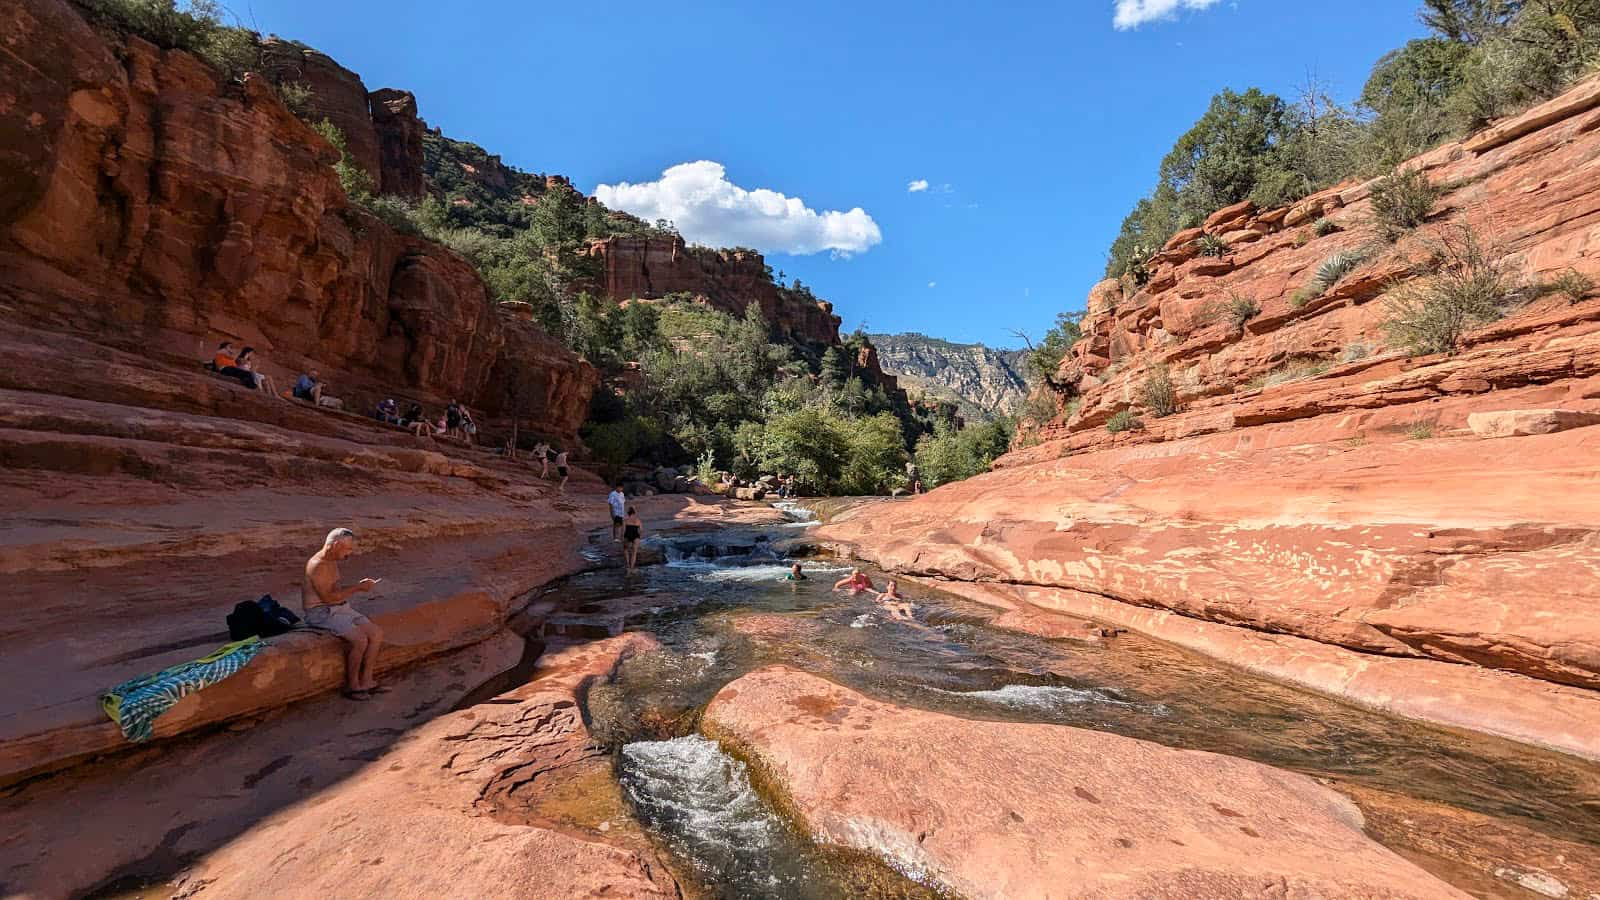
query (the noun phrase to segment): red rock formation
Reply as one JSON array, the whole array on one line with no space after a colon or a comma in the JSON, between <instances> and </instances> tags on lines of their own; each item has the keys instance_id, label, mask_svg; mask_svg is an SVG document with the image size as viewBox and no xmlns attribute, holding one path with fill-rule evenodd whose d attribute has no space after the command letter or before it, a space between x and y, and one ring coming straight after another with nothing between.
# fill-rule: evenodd
<instances>
[{"instance_id":1,"label":"red rock formation","mask_svg":"<svg viewBox=\"0 0 1600 900\"><path fill-rule=\"evenodd\" d=\"M1056 375L1077 398L1072 415L1035 431L1030 446L1001 459L995 472L890 508L868 509L823 530L890 568L963 580L1003 581L1310 640L1363 653L1485 667L1593 690L1600 683L1600 501L1589 486L1600 421L1600 298L1541 294L1513 307L1504 319L1469 331L1456 354L1410 358L1387 342L1383 297L1396 279L1417 277L1432 239L1464 224L1530 281L1568 270L1600 275L1600 197L1589 174L1600 161L1600 116L1592 82L1498 129L1507 139L1445 146L1411 162L1445 191L1427 227L1393 246L1374 239L1369 184L1343 184L1285 209L1258 211L1247 203L1217 212L1205 227L1230 245L1223 257L1200 256L1181 234L1152 259L1146 284L1105 282L1091 289L1083 332ZM1360 266L1321 294L1295 296L1331 254L1361 249L1368 254ZM1178 412L1160 418L1146 398L1145 384L1163 367L1177 394ZM1571 736L1518 724L1514 737L1575 749ZM1112 433L1105 425L1123 411L1138 416L1143 427ZM1538 682L1522 680L1507 687L1539 694ZM1353 698L1384 705L1382 690ZM1451 713L1454 724L1472 723L1471 713Z\"/></svg>"},{"instance_id":2,"label":"red rock formation","mask_svg":"<svg viewBox=\"0 0 1600 900\"><path fill-rule=\"evenodd\" d=\"M418 117L415 97L410 92L385 87L369 94L372 121L378 141L380 170L377 184L380 193L418 200L424 196L423 154L422 135L426 126Z\"/></svg>"},{"instance_id":3,"label":"red rock formation","mask_svg":"<svg viewBox=\"0 0 1600 900\"><path fill-rule=\"evenodd\" d=\"M603 263L600 289L613 300L656 299L678 292L704 298L714 307L739 317L753 301L776 332L799 344L830 345L838 343L839 316L834 315L831 303L775 285L762 256L752 251L690 248L678 237L619 236L592 243L588 253Z\"/></svg>"},{"instance_id":4,"label":"red rock formation","mask_svg":"<svg viewBox=\"0 0 1600 900\"><path fill-rule=\"evenodd\" d=\"M723 689L705 711L704 728L751 755L820 842L879 856L895 868L972 898L1047 898L1247 897L1261 895L1295 897L1460 898L1462 894L1366 837L1357 806L1308 777L1216 754L1172 749L1111 734L1063 726L976 721L889 705L796 670L772 666L742 677Z\"/></svg>"},{"instance_id":5,"label":"red rock formation","mask_svg":"<svg viewBox=\"0 0 1600 900\"><path fill-rule=\"evenodd\" d=\"M267 80L249 75L241 86L219 84L212 71L187 53L161 50L133 36L114 51L63 1L45 0L18 8L12 30L24 52L0 58L0 77L26 99L0 109L8 163L0 231L0 292L14 321L94 336L95 341L158 356L198 360L221 338L254 345L281 383L306 367L318 366L341 394L361 401L395 393L428 401L451 397L499 411L509 382L538 381L523 410L541 430L570 440L597 379L592 369L520 324L509 330L471 265L437 244L395 233L373 217L348 205L332 171L333 149L284 107ZM348 122L367 100L358 80L320 55L297 50L320 104L359 95L359 100L326 108ZM370 163L379 170L373 137Z\"/></svg>"},{"instance_id":6,"label":"red rock formation","mask_svg":"<svg viewBox=\"0 0 1600 900\"><path fill-rule=\"evenodd\" d=\"M345 68L328 56L308 47L273 37L261 43L262 71L274 84L299 84L310 90L306 103L309 121L327 119L343 133L351 161L370 174L375 185L382 183L382 156L379 137L369 104L369 92L357 73Z\"/></svg>"},{"instance_id":7,"label":"red rock formation","mask_svg":"<svg viewBox=\"0 0 1600 900\"><path fill-rule=\"evenodd\" d=\"M295 853L283 852L283 828L258 827L205 859L189 877L204 898L259 897L263 883L287 886L298 896L470 895L501 898L680 897L679 887L616 793L601 794L596 785L610 785L610 758L589 734L582 706L590 684L608 678L622 657L654 643L644 635L634 634L594 644L557 650L540 660L541 677L484 705L432 719L364 771L320 793L315 802L273 820L298 834L340 837L299 842ZM599 796L585 800L584 817L562 809L561 797L586 790ZM366 864L350 865L352 851L364 856Z\"/></svg>"}]
</instances>

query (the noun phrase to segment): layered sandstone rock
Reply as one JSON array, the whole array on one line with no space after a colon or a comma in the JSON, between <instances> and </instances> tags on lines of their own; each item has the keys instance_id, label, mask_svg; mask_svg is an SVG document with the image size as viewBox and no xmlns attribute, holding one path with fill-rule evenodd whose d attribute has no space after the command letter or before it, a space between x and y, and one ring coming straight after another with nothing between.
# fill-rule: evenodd
<instances>
[{"instance_id":1,"label":"layered sandstone rock","mask_svg":"<svg viewBox=\"0 0 1600 900\"><path fill-rule=\"evenodd\" d=\"M1000 582L1315 641L1354 652L1482 667L1592 691L1600 682L1600 502L1591 486L1594 452L1600 444L1600 297L1526 291L1503 319L1468 332L1456 353L1410 358L1386 341L1384 297L1396 280L1419 277L1435 240L1456 239L1464 226L1527 284L1570 270L1600 275L1600 196L1587 173L1600 161L1600 120L1591 83L1501 129L1504 140L1443 147L1411 162L1444 192L1428 225L1393 246L1376 240L1368 184L1343 184L1288 208L1262 211L1246 203L1217 212L1202 229L1176 237L1150 262L1148 282L1103 282L1090 291L1083 338L1063 361L1055 380L1072 398L1071 413L1028 435L988 474L904 503L845 514L820 532L891 569L968 581ZM1586 753L1569 722L1540 729L1473 706L1469 694L1442 698L1438 715L1377 685L1346 692L1337 679L1308 678L1362 702ZM1361 265L1322 293L1299 293L1329 256L1365 252ZM1152 408L1150 384L1165 374L1175 391L1177 411ZM1512 679L1481 700L1544 692L1538 682ZM1200 256L1193 242L1204 233L1228 242L1222 257ZM1113 432L1106 425L1119 413L1138 417L1134 428Z\"/></svg>"},{"instance_id":2,"label":"layered sandstone rock","mask_svg":"<svg viewBox=\"0 0 1600 900\"><path fill-rule=\"evenodd\" d=\"M185 897L259 897L263 885L273 885L273 894L289 897L370 896L472 896L514 898L678 897L678 886L629 814L611 777L609 756L591 737L583 717L589 684L607 679L622 658L652 643L639 634L553 652L540 660L541 677L494 700L431 720L373 759L373 765L320 792L314 803L282 810L194 866L182 880ZM592 792L582 803L563 804L563 797L577 797Z\"/></svg>"},{"instance_id":3,"label":"layered sandstone rock","mask_svg":"<svg viewBox=\"0 0 1600 900\"><path fill-rule=\"evenodd\" d=\"M378 188L380 193L415 200L422 198L425 192L423 165L423 133L426 127L418 116L415 97L409 92L385 87L369 94L371 115L379 150Z\"/></svg>"},{"instance_id":4,"label":"layered sandstone rock","mask_svg":"<svg viewBox=\"0 0 1600 900\"><path fill-rule=\"evenodd\" d=\"M838 344L839 317L833 314L832 304L775 284L761 255L752 251L691 248L679 237L620 236L594 242L587 252L603 264L602 292L619 302L634 299L657 299L679 292L706 299L713 307L740 317L753 302L775 332L797 343L824 346Z\"/></svg>"},{"instance_id":5,"label":"layered sandstone rock","mask_svg":"<svg viewBox=\"0 0 1600 900\"><path fill-rule=\"evenodd\" d=\"M505 377L490 382L491 370L540 383L524 413L542 431L571 440L597 378L591 369L551 343L512 337L471 266L436 243L400 235L346 201L331 168L336 151L285 108L266 77L248 76L242 84L220 84L212 71L189 54L159 49L133 36L112 48L65 1L43 0L17 7L8 23L20 52L0 59L0 77L18 87L19 102L3 107L7 194L0 220L0 295L13 322L80 334L146 355L199 360L222 338L255 346L280 384L304 369L317 366L341 394L362 402L393 395L502 407ZM346 129L353 156L377 175L404 185L418 176L383 166L360 80L316 53L268 41L268 60L293 52L322 112ZM407 146L420 133L403 97L385 95L386 138Z\"/></svg>"},{"instance_id":6,"label":"layered sandstone rock","mask_svg":"<svg viewBox=\"0 0 1600 900\"><path fill-rule=\"evenodd\" d=\"M1168 748L1110 734L1062 726L975 721L887 705L797 670L774 666L743 677L722 690L705 712L704 728L749 756L817 840L882 857L896 868L969 897L1226 898L1255 895L1269 884L1272 895L1387 898L1453 898L1465 896L1368 839L1356 805L1307 777L1224 756Z\"/></svg>"}]
</instances>

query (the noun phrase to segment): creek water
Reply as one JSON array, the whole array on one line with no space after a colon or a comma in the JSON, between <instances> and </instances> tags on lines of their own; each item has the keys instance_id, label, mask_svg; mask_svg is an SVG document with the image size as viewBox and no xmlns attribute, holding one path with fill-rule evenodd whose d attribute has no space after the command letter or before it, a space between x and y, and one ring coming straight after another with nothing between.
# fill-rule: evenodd
<instances>
[{"instance_id":1,"label":"creek water","mask_svg":"<svg viewBox=\"0 0 1600 900\"><path fill-rule=\"evenodd\" d=\"M666 539L667 563L627 576L613 568L574 577L559 588L581 607L648 592L673 599L644 626L660 640L661 649L626 661L614 682L592 690L589 700L595 733L616 750L616 774L635 812L701 894L720 897L914 896L926 888L813 845L754 791L743 766L694 733L699 712L720 688L746 672L775 662L795 666L885 701L978 719L1052 723L1107 731L1177 747L1221 752L1313 775L1335 784L1383 791L1428 808L1464 810L1600 856L1600 766L1506 742L1400 721L1243 673L1168 645L1129 633L1098 643L1049 640L992 627L993 610L914 586L912 618L895 619L870 600L830 590L846 568L826 559L804 560L810 581L785 582L784 541L804 534L803 521L793 526ZM1453 874L1453 864L1400 846L1401 852L1478 896L1523 896L1514 886ZM1486 845L1468 850L1488 859L1506 851Z\"/></svg>"}]
</instances>

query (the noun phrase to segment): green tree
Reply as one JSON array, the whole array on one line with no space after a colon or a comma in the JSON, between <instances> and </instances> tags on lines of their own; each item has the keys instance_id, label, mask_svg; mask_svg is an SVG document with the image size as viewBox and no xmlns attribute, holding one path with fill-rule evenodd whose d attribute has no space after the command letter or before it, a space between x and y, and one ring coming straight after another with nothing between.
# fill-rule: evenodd
<instances>
[{"instance_id":1,"label":"green tree","mask_svg":"<svg viewBox=\"0 0 1600 900\"><path fill-rule=\"evenodd\" d=\"M849 375L849 370L844 355L838 347L830 346L823 353L820 363L820 373L824 384L836 387L843 386Z\"/></svg>"},{"instance_id":2,"label":"green tree","mask_svg":"<svg viewBox=\"0 0 1600 900\"><path fill-rule=\"evenodd\" d=\"M1026 369L1029 380L1039 383L1052 384L1056 372L1072 345L1082 338L1081 330L1077 319L1064 312L1058 314L1053 327L1047 331L1041 343L1032 349L1027 358Z\"/></svg>"},{"instance_id":3,"label":"green tree","mask_svg":"<svg viewBox=\"0 0 1600 900\"><path fill-rule=\"evenodd\" d=\"M883 412L875 415L850 421L843 428L847 449L847 454L837 491L849 495L864 495L886 493L905 485L905 465L909 458L903 438L900 421L893 413Z\"/></svg>"},{"instance_id":4,"label":"green tree","mask_svg":"<svg viewBox=\"0 0 1600 900\"><path fill-rule=\"evenodd\" d=\"M748 422L739 429L738 449L764 471L793 474L802 485L813 491L831 493L839 483L851 453L851 446L834 419L818 407L804 407L774 416L764 425Z\"/></svg>"},{"instance_id":5,"label":"green tree","mask_svg":"<svg viewBox=\"0 0 1600 900\"><path fill-rule=\"evenodd\" d=\"M1011 419L999 418L992 422L975 424L957 430L946 422L936 426L934 432L920 438L916 446L915 459L925 485L930 488L972 477L988 470L992 462L1009 449L1015 426Z\"/></svg>"},{"instance_id":6,"label":"green tree","mask_svg":"<svg viewBox=\"0 0 1600 900\"><path fill-rule=\"evenodd\" d=\"M315 131L331 144L340 153L340 159L333 164L341 185L349 201L360 203L367 202L372 198L374 185L371 175L351 160L347 141L342 131L328 119L324 118L312 126Z\"/></svg>"},{"instance_id":7,"label":"green tree","mask_svg":"<svg viewBox=\"0 0 1600 900\"><path fill-rule=\"evenodd\" d=\"M1524 0L1424 0L1423 8L1418 15L1423 24L1452 41L1472 45L1476 45L1505 29L1524 4Z\"/></svg>"},{"instance_id":8,"label":"green tree","mask_svg":"<svg viewBox=\"0 0 1600 900\"><path fill-rule=\"evenodd\" d=\"M1360 105L1372 113L1368 134L1367 160L1378 166L1390 167L1450 137L1454 129L1446 108L1449 98L1463 83L1472 51L1468 45L1439 37L1431 37L1411 41L1380 59L1374 67L1361 94Z\"/></svg>"}]
</instances>

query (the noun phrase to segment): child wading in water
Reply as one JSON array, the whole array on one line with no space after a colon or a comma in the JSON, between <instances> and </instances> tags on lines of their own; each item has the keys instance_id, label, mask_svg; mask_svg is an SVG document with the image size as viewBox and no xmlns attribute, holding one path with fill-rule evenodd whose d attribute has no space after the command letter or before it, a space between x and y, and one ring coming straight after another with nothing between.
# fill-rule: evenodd
<instances>
[{"instance_id":1,"label":"child wading in water","mask_svg":"<svg viewBox=\"0 0 1600 900\"><path fill-rule=\"evenodd\" d=\"M623 522L623 545L626 567L629 572L635 571L637 567L638 544L642 534L642 522L637 513L636 508L629 506L627 510L627 515Z\"/></svg>"}]
</instances>

